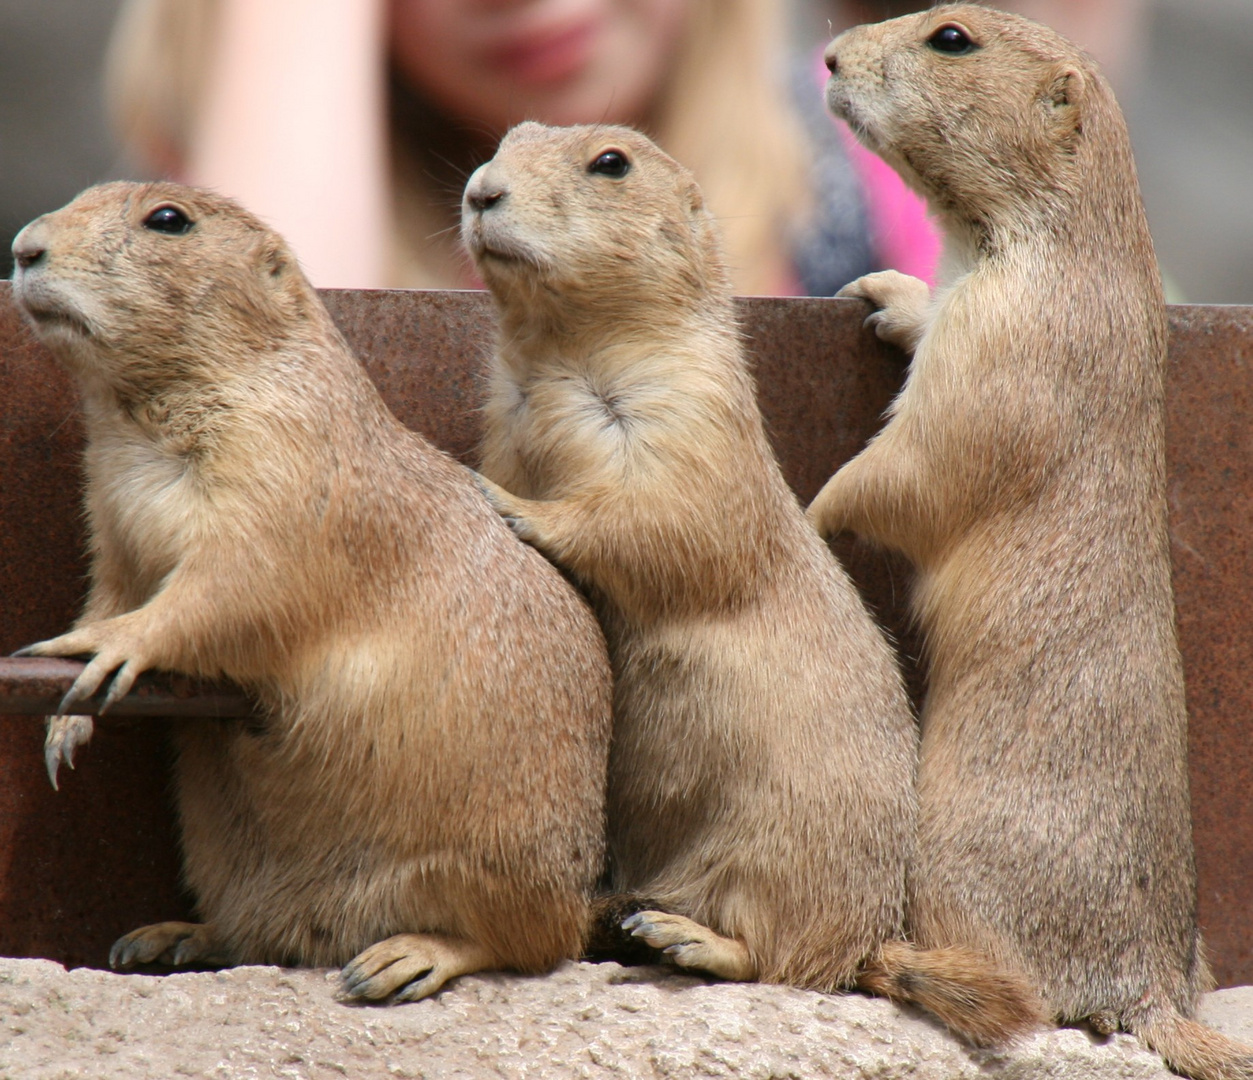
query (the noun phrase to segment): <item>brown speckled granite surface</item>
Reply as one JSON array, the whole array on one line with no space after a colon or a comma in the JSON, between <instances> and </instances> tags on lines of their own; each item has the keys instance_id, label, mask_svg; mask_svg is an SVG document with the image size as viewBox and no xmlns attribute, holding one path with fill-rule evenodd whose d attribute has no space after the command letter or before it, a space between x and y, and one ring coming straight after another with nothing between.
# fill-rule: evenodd
<instances>
[{"instance_id":1,"label":"brown speckled granite surface","mask_svg":"<svg viewBox=\"0 0 1253 1080\"><path fill-rule=\"evenodd\" d=\"M1180 632L1188 679L1200 915L1220 985L1253 981L1253 798L1253 741L1248 736L1253 686L1253 557L1247 540L1253 508L1253 308L1174 307L1168 407L1172 533ZM113 938L143 922L185 916L187 900L180 895L165 745L168 720L106 720L57 795L50 790L42 766L42 727L35 718L0 718L0 953L100 965ZM74 615L85 585L76 461L82 438L70 382L26 334L2 284L0 310L0 654L64 629ZM903 372L903 359L861 328L863 309L857 302L810 299L750 299L742 302L744 328L756 360L762 407L787 477L805 502L873 431ZM480 367L491 342L491 309L485 293L330 292L324 298L399 418L463 460L474 459ZM839 551L873 606L911 656L917 651L901 620L909 575L902 562L848 543Z\"/></svg>"}]
</instances>

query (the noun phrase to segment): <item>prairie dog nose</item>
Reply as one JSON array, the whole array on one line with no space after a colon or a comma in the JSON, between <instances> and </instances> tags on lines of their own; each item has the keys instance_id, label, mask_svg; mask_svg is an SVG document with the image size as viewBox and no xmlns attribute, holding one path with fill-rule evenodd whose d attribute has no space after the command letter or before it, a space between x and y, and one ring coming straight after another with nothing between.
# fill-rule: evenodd
<instances>
[{"instance_id":1,"label":"prairie dog nose","mask_svg":"<svg viewBox=\"0 0 1253 1080\"><path fill-rule=\"evenodd\" d=\"M837 55L834 48L834 41L827 46L823 56L824 62L829 71L833 75L838 74L838 64Z\"/></svg>"},{"instance_id":2,"label":"prairie dog nose","mask_svg":"<svg viewBox=\"0 0 1253 1080\"><path fill-rule=\"evenodd\" d=\"M467 192L466 199L473 210L480 212L487 210L501 201L506 197L507 192L503 187L493 186Z\"/></svg>"},{"instance_id":3,"label":"prairie dog nose","mask_svg":"<svg viewBox=\"0 0 1253 1080\"><path fill-rule=\"evenodd\" d=\"M11 250L16 264L20 269L29 269L44 260L47 250L47 242L37 220L26 226L14 239Z\"/></svg>"},{"instance_id":4,"label":"prairie dog nose","mask_svg":"<svg viewBox=\"0 0 1253 1080\"><path fill-rule=\"evenodd\" d=\"M465 201L468 207L477 212L481 213L502 202L509 193L508 185L496 175L500 171L492 168L493 162L488 162L477 170L469 179L465 193Z\"/></svg>"}]
</instances>

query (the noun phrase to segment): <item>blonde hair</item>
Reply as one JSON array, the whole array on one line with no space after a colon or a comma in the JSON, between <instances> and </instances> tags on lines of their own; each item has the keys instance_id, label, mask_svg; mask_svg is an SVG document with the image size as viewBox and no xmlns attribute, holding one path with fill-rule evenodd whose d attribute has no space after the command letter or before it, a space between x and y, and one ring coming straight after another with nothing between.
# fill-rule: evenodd
<instances>
[{"instance_id":1,"label":"blonde hair","mask_svg":"<svg viewBox=\"0 0 1253 1080\"><path fill-rule=\"evenodd\" d=\"M804 138L785 88L785 6L776 0L693 0L686 33L652 110L649 135L696 175L711 210L722 225L727 258L738 292L767 292L789 277L788 248L809 206ZM163 174L176 175L189 156L215 40L219 0L127 0L114 30L106 71L106 92L115 126L123 142ZM430 240L445 225L437 207L447 199L403 146L393 146L393 194L401 227L392 260L394 284L407 287L455 287Z\"/></svg>"},{"instance_id":2,"label":"blonde hair","mask_svg":"<svg viewBox=\"0 0 1253 1080\"><path fill-rule=\"evenodd\" d=\"M173 174L190 155L190 135L196 128L197 106L203 95L216 28L217 0L126 0L114 25L105 68L105 95L114 127L125 145L162 173Z\"/></svg>"}]
</instances>

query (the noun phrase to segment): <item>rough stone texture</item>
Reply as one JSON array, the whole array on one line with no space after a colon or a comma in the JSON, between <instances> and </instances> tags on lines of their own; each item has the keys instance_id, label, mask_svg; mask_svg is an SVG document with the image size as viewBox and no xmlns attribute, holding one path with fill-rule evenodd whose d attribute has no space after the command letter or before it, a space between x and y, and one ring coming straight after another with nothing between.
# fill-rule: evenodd
<instances>
[{"instance_id":1,"label":"rough stone texture","mask_svg":"<svg viewBox=\"0 0 1253 1080\"><path fill-rule=\"evenodd\" d=\"M66 969L48 960L1 960L0 965L0 1080L36 1080L191 1077L310 1080L408 1077L601 1078L737 1077L746 1080L806 1080L812 1078L959 1080L978 1077L1005 1080L1162 1080L1171 1074L1128 1035L1099 1040L1075 1028L1043 1032L1004 1052L977 1052L964 1047L930 1020L881 1000L858 995L830 996L778 987L715 984L653 968L626 969L614 964L568 964L549 977L530 978L493 974L463 978L432 1000L393 1008L346 1006L335 1001L336 972L255 967L158 977ZM1253 989L1241 988L1208 996L1203 1017L1234 1036L1253 1029Z\"/></svg>"},{"instance_id":2,"label":"rough stone texture","mask_svg":"<svg viewBox=\"0 0 1253 1080\"><path fill-rule=\"evenodd\" d=\"M1249 1045L1253 1045L1253 986L1240 986L1207 995L1203 998L1197 1014L1198 1019Z\"/></svg>"}]
</instances>

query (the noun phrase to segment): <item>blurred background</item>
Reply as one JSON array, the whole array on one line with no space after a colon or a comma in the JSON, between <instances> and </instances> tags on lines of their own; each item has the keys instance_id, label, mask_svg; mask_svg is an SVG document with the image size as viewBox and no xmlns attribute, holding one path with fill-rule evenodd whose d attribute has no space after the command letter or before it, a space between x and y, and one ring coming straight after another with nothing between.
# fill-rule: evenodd
<instances>
[{"instance_id":1,"label":"blurred background","mask_svg":"<svg viewBox=\"0 0 1253 1080\"><path fill-rule=\"evenodd\" d=\"M1203 303L1253 303L1253 0L1023 0L1010 6L1044 20L1090 49L1107 68L1128 118L1150 222L1172 299ZM139 154L123 149L108 120L102 87L106 46L121 0L0 0L0 273L10 273L9 245L15 232L29 219L63 204L85 186L104 179L150 175L160 170ZM794 53L816 55L832 31L859 21L873 21L922 6L878 0L778 0L789 5L787 28Z\"/></svg>"}]
</instances>

